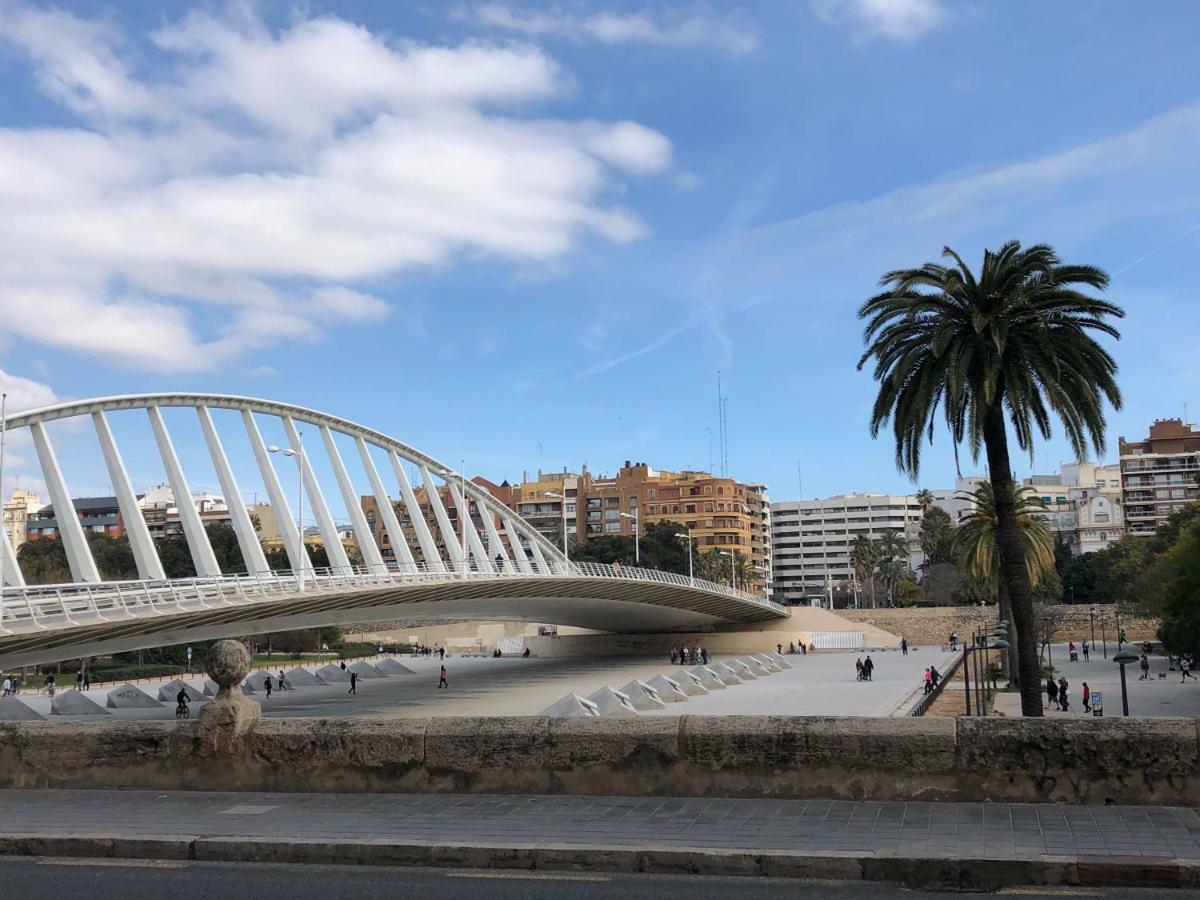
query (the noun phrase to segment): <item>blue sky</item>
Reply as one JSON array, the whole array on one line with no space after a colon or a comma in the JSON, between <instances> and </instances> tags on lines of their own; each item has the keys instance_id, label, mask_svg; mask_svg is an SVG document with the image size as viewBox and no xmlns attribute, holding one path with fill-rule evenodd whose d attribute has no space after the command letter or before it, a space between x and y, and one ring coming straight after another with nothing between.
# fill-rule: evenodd
<instances>
[{"instance_id":1,"label":"blue sky","mask_svg":"<svg viewBox=\"0 0 1200 900\"><path fill-rule=\"evenodd\" d=\"M971 260L1009 238L1053 243L1068 260L1100 265L1114 275L1111 296L1129 311L1116 352L1126 408L1109 416L1110 460L1119 435L1141 436L1152 418L1200 413L1200 65L1200 13L1193 2L1059 4L856 0L748 4L312 3L299 6L149 3L43 5L0 0L0 362L13 404L164 389L242 393L305 404L374 426L444 460L497 480L564 466L611 472L627 458L666 468L707 468L717 428L717 371L727 385L730 474L768 483L775 499L806 495L913 488L895 469L891 444L866 432L873 381L854 369L862 346L855 311L885 269L931 260L949 243ZM921 486L951 485L955 464L944 432L924 455ZM77 463L76 493L106 489L99 461ZM135 482L162 479L149 452L126 450ZM1034 468L1053 469L1070 451L1060 439L1039 447ZM18 444L12 470L36 486L35 470ZM182 453L199 453L198 433L180 426ZM83 461L88 434L62 436Z\"/></svg>"}]
</instances>

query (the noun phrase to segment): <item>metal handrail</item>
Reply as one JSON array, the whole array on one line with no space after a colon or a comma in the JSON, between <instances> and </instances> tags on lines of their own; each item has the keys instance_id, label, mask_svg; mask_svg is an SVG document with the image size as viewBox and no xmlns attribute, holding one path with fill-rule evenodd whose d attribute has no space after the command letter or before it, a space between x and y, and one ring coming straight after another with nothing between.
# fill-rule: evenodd
<instances>
[{"instance_id":1,"label":"metal handrail","mask_svg":"<svg viewBox=\"0 0 1200 900\"><path fill-rule=\"evenodd\" d=\"M115 613L121 618L133 618L143 612L157 614L189 604L239 605L263 597L294 597L314 588L354 590L369 586L502 578L616 578L632 581L676 585L723 596L786 614L784 607L764 598L705 580L657 570L588 562L556 562L543 568L530 559L531 572L522 572L512 563L482 567L472 563L466 571L450 572L421 563L392 565L382 572L362 565L339 569L324 567L300 573L290 570L213 577L142 581L137 580L4 588L3 618L0 622L0 631L6 630L5 623L31 625L44 631L47 621L60 619L73 624L73 616L98 617Z\"/></svg>"}]
</instances>

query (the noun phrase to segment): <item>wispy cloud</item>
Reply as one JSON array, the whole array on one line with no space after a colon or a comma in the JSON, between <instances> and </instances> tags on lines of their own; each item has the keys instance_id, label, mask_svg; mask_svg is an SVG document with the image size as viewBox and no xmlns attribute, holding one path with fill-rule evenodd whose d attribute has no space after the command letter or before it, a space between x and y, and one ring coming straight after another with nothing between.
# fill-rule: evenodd
<instances>
[{"instance_id":1,"label":"wispy cloud","mask_svg":"<svg viewBox=\"0 0 1200 900\"><path fill-rule=\"evenodd\" d=\"M878 36L894 40L904 41L916 39L941 24L948 16L941 0L810 0L810 7L818 17L829 23L849 26L865 36Z\"/></svg>"},{"instance_id":2,"label":"wispy cloud","mask_svg":"<svg viewBox=\"0 0 1200 900\"><path fill-rule=\"evenodd\" d=\"M758 29L743 15L732 13L717 15L702 6L686 9L664 5L630 13L617 12L575 13L556 8L546 11L520 8L501 3L486 3L460 10L459 18L489 27L513 31L533 37L551 36L607 44L639 43L663 46L713 48L735 56L749 53L757 49L760 39Z\"/></svg>"}]
</instances>

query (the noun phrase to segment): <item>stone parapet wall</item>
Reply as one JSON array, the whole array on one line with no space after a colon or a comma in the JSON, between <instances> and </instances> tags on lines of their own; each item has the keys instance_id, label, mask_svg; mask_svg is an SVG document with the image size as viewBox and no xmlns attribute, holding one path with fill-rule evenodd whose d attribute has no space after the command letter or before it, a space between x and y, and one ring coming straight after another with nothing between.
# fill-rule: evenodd
<instances>
[{"instance_id":1,"label":"stone parapet wall","mask_svg":"<svg viewBox=\"0 0 1200 900\"><path fill-rule=\"evenodd\" d=\"M0 788L113 788L163 790L340 792L449 792L772 797L889 800L990 801L1200 805L1200 736L1194 719L1085 719L1077 720L687 716L643 719L453 718L385 720L262 720L218 752L205 745L194 723L0 724Z\"/></svg>"},{"instance_id":2,"label":"stone parapet wall","mask_svg":"<svg viewBox=\"0 0 1200 900\"><path fill-rule=\"evenodd\" d=\"M868 624L907 638L910 644L918 645L943 644L952 630L964 636L980 625L993 622L995 618L995 606L982 611L979 607L955 606L882 609L839 610L838 614L850 621ZM1053 640L1064 643L1073 640L1078 643L1092 637L1088 605L1058 604L1039 608L1052 620ZM1158 619L1128 616L1122 613L1121 622L1130 641L1157 640ZM1095 629L1096 641L1101 639L1103 621L1108 640L1116 641L1116 619L1114 606L1096 606Z\"/></svg>"}]
</instances>

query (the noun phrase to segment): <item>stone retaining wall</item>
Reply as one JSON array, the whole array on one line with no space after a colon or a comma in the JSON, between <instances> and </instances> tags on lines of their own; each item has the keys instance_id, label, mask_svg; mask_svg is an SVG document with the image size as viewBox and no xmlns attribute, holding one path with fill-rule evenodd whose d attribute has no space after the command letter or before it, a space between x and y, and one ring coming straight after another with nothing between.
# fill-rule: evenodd
<instances>
[{"instance_id":1,"label":"stone retaining wall","mask_svg":"<svg viewBox=\"0 0 1200 900\"><path fill-rule=\"evenodd\" d=\"M1195 719L1083 719L1077 720L686 716L642 719L452 718L386 720L261 720L224 755L206 750L194 723L0 724L0 787L169 789L324 792L507 792L600 795L668 795L913 800L998 801L1200 805L1200 737Z\"/></svg>"},{"instance_id":2,"label":"stone retaining wall","mask_svg":"<svg viewBox=\"0 0 1200 900\"><path fill-rule=\"evenodd\" d=\"M991 624L995 617L995 607L982 611L976 606L840 610L838 614L851 621L865 623L907 638L913 645L942 644L952 630L965 636L986 621ZM1063 643L1072 640L1078 643L1092 636L1088 605L1059 604L1041 608L1046 616L1052 619L1054 640ZM1158 619L1123 615L1120 619L1130 641L1157 640ZM1102 618L1110 643L1116 639L1115 610L1113 606L1096 606L1095 637L1100 641Z\"/></svg>"}]
</instances>

